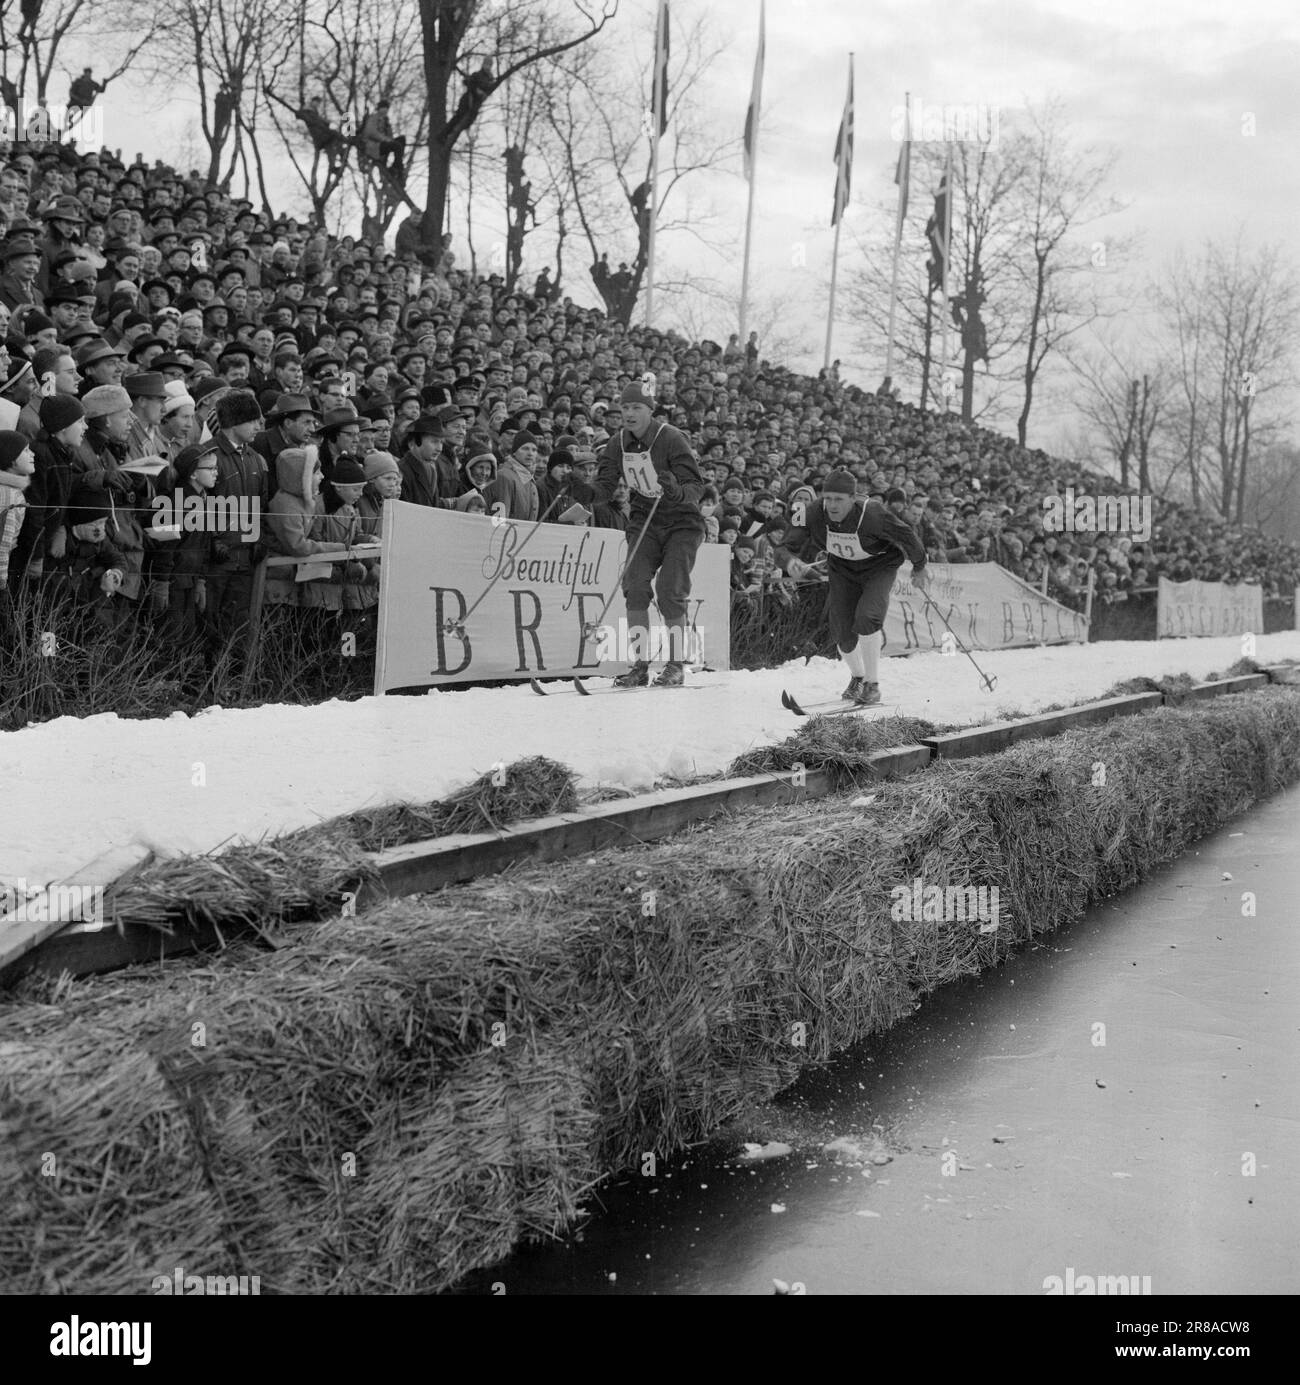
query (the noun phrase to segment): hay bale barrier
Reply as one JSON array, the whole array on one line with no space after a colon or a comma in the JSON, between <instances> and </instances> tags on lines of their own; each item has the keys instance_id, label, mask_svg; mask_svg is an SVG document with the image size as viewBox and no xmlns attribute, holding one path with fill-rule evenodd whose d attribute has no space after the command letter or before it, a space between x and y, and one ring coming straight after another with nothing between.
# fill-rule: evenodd
<instances>
[{"instance_id":1,"label":"hay bale barrier","mask_svg":"<svg viewBox=\"0 0 1300 1385\"><path fill-rule=\"evenodd\" d=\"M266 953L248 945L154 976L125 973L5 1007L0 1026L0 1290L147 1293L156 1274L258 1274L264 1292L433 1292L500 1258L522 1239L563 1232L599 1179L702 1138L742 1110L788 1085L805 1068L906 1017L933 988L991 965L1016 945L1065 925L1300 775L1300 690L1279 687L1110 722L875 786L871 803L842 796L738 816L658 844L525 871L303 929L294 946ZM925 885L998 888L999 926L896 916L891 889Z\"/></svg>"}]
</instances>

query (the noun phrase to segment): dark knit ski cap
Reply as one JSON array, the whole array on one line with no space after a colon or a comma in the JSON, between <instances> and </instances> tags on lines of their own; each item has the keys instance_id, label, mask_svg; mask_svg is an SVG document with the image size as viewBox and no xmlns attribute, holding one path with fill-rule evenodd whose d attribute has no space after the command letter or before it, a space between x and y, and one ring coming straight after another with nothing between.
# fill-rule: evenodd
<instances>
[{"instance_id":1,"label":"dark knit ski cap","mask_svg":"<svg viewBox=\"0 0 1300 1385\"><path fill-rule=\"evenodd\" d=\"M564 449L557 449L549 455L546 466L549 474L556 466L566 465L572 468L575 464L575 459L572 453Z\"/></svg>"},{"instance_id":2,"label":"dark knit ski cap","mask_svg":"<svg viewBox=\"0 0 1300 1385\"><path fill-rule=\"evenodd\" d=\"M652 409L656 407L656 400L653 394L647 390L645 384L640 381L634 381L627 384L623 389L620 396L620 405L644 405Z\"/></svg>"},{"instance_id":3,"label":"dark knit ski cap","mask_svg":"<svg viewBox=\"0 0 1300 1385\"><path fill-rule=\"evenodd\" d=\"M538 441L538 435L525 426L521 428L515 433L511 443L510 450L512 455L520 451L522 447L528 444L537 445Z\"/></svg>"},{"instance_id":4,"label":"dark knit ski cap","mask_svg":"<svg viewBox=\"0 0 1300 1385\"><path fill-rule=\"evenodd\" d=\"M85 487L80 487L71 493L66 512L66 521L69 529L110 517L111 508L105 492Z\"/></svg>"},{"instance_id":5,"label":"dark knit ski cap","mask_svg":"<svg viewBox=\"0 0 1300 1385\"><path fill-rule=\"evenodd\" d=\"M846 494L851 497L855 496L857 488L857 481L849 471L841 468L834 471L827 475L822 483L823 494L832 493Z\"/></svg>"},{"instance_id":6,"label":"dark knit ski cap","mask_svg":"<svg viewBox=\"0 0 1300 1385\"><path fill-rule=\"evenodd\" d=\"M330 480L333 485L355 485L364 484L367 478L363 466L352 458L344 457L336 461L331 472Z\"/></svg>"},{"instance_id":7,"label":"dark knit ski cap","mask_svg":"<svg viewBox=\"0 0 1300 1385\"><path fill-rule=\"evenodd\" d=\"M885 503L906 502L907 498L906 492L900 488L894 487L885 492Z\"/></svg>"},{"instance_id":8,"label":"dark knit ski cap","mask_svg":"<svg viewBox=\"0 0 1300 1385\"><path fill-rule=\"evenodd\" d=\"M85 410L79 400L69 395L54 395L42 399L39 408L39 418L41 427L52 436L85 417Z\"/></svg>"},{"instance_id":9,"label":"dark knit ski cap","mask_svg":"<svg viewBox=\"0 0 1300 1385\"><path fill-rule=\"evenodd\" d=\"M12 430L0 430L0 470L7 471L11 469L15 461L29 445L27 437L22 433Z\"/></svg>"}]
</instances>

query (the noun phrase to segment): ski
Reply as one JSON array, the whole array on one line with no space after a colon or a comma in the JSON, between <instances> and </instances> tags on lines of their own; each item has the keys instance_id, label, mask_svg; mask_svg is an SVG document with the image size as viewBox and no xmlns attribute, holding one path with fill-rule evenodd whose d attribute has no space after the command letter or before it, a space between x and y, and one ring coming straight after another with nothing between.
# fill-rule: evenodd
<instances>
[{"instance_id":1,"label":"ski","mask_svg":"<svg viewBox=\"0 0 1300 1385\"><path fill-rule=\"evenodd\" d=\"M645 691L658 691L702 690L713 685L683 684L674 687L655 686L652 682L643 687L631 688L623 688L608 686L593 688L586 687L584 680L571 679L572 691L584 697L596 695ZM537 679L529 679L529 685L532 691L541 696L550 696L556 694L549 693ZM568 690L560 689L560 695L564 695Z\"/></svg>"},{"instance_id":2,"label":"ski","mask_svg":"<svg viewBox=\"0 0 1300 1385\"><path fill-rule=\"evenodd\" d=\"M878 703L866 705L856 704L842 699L804 704L799 703L788 691L782 691L782 705L797 716L834 715L877 710L898 710L897 704Z\"/></svg>"}]
</instances>

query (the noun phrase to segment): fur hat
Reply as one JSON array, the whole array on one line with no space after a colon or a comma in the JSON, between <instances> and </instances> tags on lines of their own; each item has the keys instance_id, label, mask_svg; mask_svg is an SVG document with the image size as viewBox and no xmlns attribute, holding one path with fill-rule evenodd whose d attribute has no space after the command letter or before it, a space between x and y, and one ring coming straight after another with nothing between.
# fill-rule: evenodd
<instances>
[{"instance_id":1,"label":"fur hat","mask_svg":"<svg viewBox=\"0 0 1300 1385\"><path fill-rule=\"evenodd\" d=\"M101 385L93 388L84 395L81 402L88 420L132 409L132 400L127 391L119 385Z\"/></svg>"},{"instance_id":2,"label":"fur hat","mask_svg":"<svg viewBox=\"0 0 1300 1385\"><path fill-rule=\"evenodd\" d=\"M216 418L219 429L228 429L247 423L261 421L262 413L256 397L251 390L234 389L219 400L216 407Z\"/></svg>"}]
</instances>

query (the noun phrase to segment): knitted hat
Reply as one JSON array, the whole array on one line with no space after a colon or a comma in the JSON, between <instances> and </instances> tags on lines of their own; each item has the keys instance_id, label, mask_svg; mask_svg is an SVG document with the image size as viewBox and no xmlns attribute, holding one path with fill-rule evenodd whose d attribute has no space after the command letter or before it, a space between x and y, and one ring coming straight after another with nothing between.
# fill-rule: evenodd
<instances>
[{"instance_id":1,"label":"knitted hat","mask_svg":"<svg viewBox=\"0 0 1300 1385\"><path fill-rule=\"evenodd\" d=\"M822 483L822 494L833 493L847 494L850 498L856 496L857 482L850 472L844 469L837 469L826 476Z\"/></svg>"},{"instance_id":2,"label":"knitted hat","mask_svg":"<svg viewBox=\"0 0 1300 1385\"><path fill-rule=\"evenodd\" d=\"M467 512L476 498L486 508L486 501L481 492L476 489L472 489L456 499L454 503L456 511Z\"/></svg>"},{"instance_id":3,"label":"knitted hat","mask_svg":"<svg viewBox=\"0 0 1300 1385\"><path fill-rule=\"evenodd\" d=\"M570 451L559 449L550 454L546 464L548 475L556 466L566 465L572 468L575 464L575 459Z\"/></svg>"},{"instance_id":4,"label":"knitted hat","mask_svg":"<svg viewBox=\"0 0 1300 1385\"><path fill-rule=\"evenodd\" d=\"M0 430L0 471L9 471L17 459L29 445L29 441L25 435L19 432L11 430Z\"/></svg>"},{"instance_id":5,"label":"knitted hat","mask_svg":"<svg viewBox=\"0 0 1300 1385\"><path fill-rule=\"evenodd\" d=\"M111 517L111 508L105 492L85 487L80 487L72 492L66 511L66 521L69 529Z\"/></svg>"},{"instance_id":6,"label":"knitted hat","mask_svg":"<svg viewBox=\"0 0 1300 1385\"><path fill-rule=\"evenodd\" d=\"M367 481L373 480L385 474L393 474L400 475L400 468L395 458L389 453L377 450L366 454L363 464L364 476Z\"/></svg>"},{"instance_id":7,"label":"knitted hat","mask_svg":"<svg viewBox=\"0 0 1300 1385\"><path fill-rule=\"evenodd\" d=\"M538 441L537 435L525 426L519 429L513 437L510 448L511 455L517 453L526 445L531 444L536 446Z\"/></svg>"},{"instance_id":8,"label":"knitted hat","mask_svg":"<svg viewBox=\"0 0 1300 1385\"><path fill-rule=\"evenodd\" d=\"M132 408L131 397L123 387L116 385L101 385L93 388L84 395L81 401L87 418L92 419L109 415Z\"/></svg>"},{"instance_id":9,"label":"knitted hat","mask_svg":"<svg viewBox=\"0 0 1300 1385\"><path fill-rule=\"evenodd\" d=\"M185 406L193 407L195 403L194 399L189 393L183 381L168 381L165 385L166 396L163 403L162 413L165 418Z\"/></svg>"},{"instance_id":10,"label":"knitted hat","mask_svg":"<svg viewBox=\"0 0 1300 1385\"><path fill-rule=\"evenodd\" d=\"M644 405L653 409L656 405L656 400L652 388L648 389L644 380L629 382L623 389L620 395L620 405Z\"/></svg>"},{"instance_id":11,"label":"knitted hat","mask_svg":"<svg viewBox=\"0 0 1300 1385\"><path fill-rule=\"evenodd\" d=\"M48 434L56 434L86 416L86 412L80 401L70 395L53 395L42 399L39 408L39 418L41 426Z\"/></svg>"},{"instance_id":12,"label":"knitted hat","mask_svg":"<svg viewBox=\"0 0 1300 1385\"><path fill-rule=\"evenodd\" d=\"M344 457L336 461L331 471L330 480L334 486L344 485L363 484L367 478L366 474L361 465L350 457Z\"/></svg>"},{"instance_id":13,"label":"knitted hat","mask_svg":"<svg viewBox=\"0 0 1300 1385\"><path fill-rule=\"evenodd\" d=\"M42 331L47 330L55 326L52 320L39 311L32 311L27 314L23 321L23 330L25 335L30 338Z\"/></svg>"}]
</instances>

